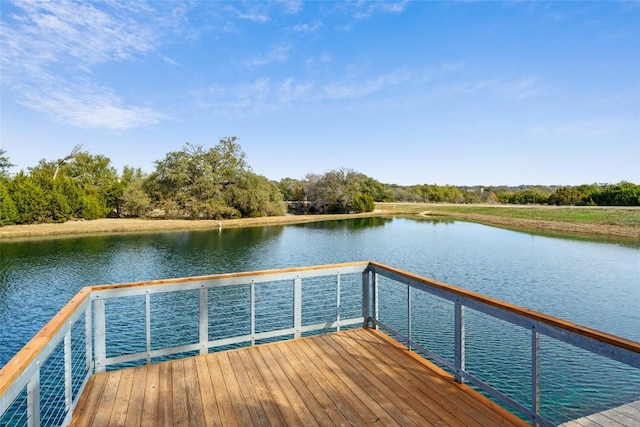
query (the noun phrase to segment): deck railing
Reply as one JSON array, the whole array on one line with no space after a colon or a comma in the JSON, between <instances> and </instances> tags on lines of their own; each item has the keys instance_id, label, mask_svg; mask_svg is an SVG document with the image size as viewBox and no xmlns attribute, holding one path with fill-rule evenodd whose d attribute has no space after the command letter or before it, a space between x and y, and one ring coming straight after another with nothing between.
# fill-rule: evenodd
<instances>
[{"instance_id":1,"label":"deck railing","mask_svg":"<svg viewBox=\"0 0 640 427\"><path fill-rule=\"evenodd\" d=\"M640 344L583 327L374 262L353 263L207 276L83 288L0 372L0 426L29 425L66 425L88 378L97 372L242 346L361 326L379 328L451 372L459 382L467 382L537 425L552 425L640 398Z\"/></svg>"}]
</instances>

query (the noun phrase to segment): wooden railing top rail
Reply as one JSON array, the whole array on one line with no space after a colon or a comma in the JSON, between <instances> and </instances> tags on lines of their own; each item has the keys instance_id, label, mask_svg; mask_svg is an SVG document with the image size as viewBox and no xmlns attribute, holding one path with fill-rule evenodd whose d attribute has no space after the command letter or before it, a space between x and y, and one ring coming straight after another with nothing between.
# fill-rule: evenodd
<instances>
[{"instance_id":1,"label":"wooden railing top rail","mask_svg":"<svg viewBox=\"0 0 640 427\"><path fill-rule=\"evenodd\" d=\"M375 271L376 268L389 271L397 275L447 292L456 295L476 301L540 322L586 337L609 344L640 354L640 343L634 341L609 334L601 331L576 324L559 318L528 309L480 294L420 276L400 269L379 263L371 260L369 264L371 270Z\"/></svg>"},{"instance_id":2,"label":"wooden railing top rail","mask_svg":"<svg viewBox=\"0 0 640 427\"><path fill-rule=\"evenodd\" d=\"M266 277L271 275L288 274L321 270L326 269L337 269L351 267L362 267L363 272L371 262L368 261L359 261L355 262L332 264L298 267L294 267L245 272L229 273L199 276L195 276L184 278L161 279L157 280L133 282L108 285L95 285L90 287L92 291L112 290L136 287L144 287L198 282L209 281L218 281L226 279L237 279L255 277Z\"/></svg>"},{"instance_id":3,"label":"wooden railing top rail","mask_svg":"<svg viewBox=\"0 0 640 427\"><path fill-rule=\"evenodd\" d=\"M92 287L84 287L14 356L10 360L0 371L0 395L4 394L12 383L26 370L33 361L48 344L53 337L57 334L67 321L89 298L92 291Z\"/></svg>"}]
</instances>

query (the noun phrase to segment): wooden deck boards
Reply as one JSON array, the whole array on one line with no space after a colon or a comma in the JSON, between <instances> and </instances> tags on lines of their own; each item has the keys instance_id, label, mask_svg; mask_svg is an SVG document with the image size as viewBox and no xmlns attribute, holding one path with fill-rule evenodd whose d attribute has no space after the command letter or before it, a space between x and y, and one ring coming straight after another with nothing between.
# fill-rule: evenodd
<instances>
[{"instance_id":1,"label":"wooden deck boards","mask_svg":"<svg viewBox=\"0 0 640 427\"><path fill-rule=\"evenodd\" d=\"M73 426L165 425L214 426L366 426L370 425L409 426L524 426L528 424L468 387L456 383L450 375L406 349L380 332L366 329L348 331L211 354L94 375L90 380L73 415Z\"/></svg>"},{"instance_id":2,"label":"wooden deck boards","mask_svg":"<svg viewBox=\"0 0 640 427\"><path fill-rule=\"evenodd\" d=\"M640 400L604 411L564 423L560 427L640 427Z\"/></svg>"}]
</instances>

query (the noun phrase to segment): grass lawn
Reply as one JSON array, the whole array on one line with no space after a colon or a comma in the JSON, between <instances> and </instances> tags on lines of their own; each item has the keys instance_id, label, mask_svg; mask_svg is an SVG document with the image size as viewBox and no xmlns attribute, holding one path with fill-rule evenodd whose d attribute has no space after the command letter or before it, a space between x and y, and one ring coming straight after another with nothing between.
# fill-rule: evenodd
<instances>
[{"instance_id":1,"label":"grass lawn","mask_svg":"<svg viewBox=\"0 0 640 427\"><path fill-rule=\"evenodd\" d=\"M426 212L431 215L462 216L466 217L481 216L490 216L504 219L549 221L579 224L604 225L636 228L640 228L640 208L576 207L530 206L508 205L510 206L466 205L381 203L376 207L387 213L402 214L416 214Z\"/></svg>"}]
</instances>

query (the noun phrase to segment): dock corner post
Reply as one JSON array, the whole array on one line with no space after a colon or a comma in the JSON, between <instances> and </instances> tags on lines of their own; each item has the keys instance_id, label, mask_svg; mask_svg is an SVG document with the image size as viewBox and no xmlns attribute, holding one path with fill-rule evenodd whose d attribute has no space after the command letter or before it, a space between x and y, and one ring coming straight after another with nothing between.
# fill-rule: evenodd
<instances>
[{"instance_id":1,"label":"dock corner post","mask_svg":"<svg viewBox=\"0 0 640 427\"><path fill-rule=\"evenodd\" d=\"M294 279L294 330L295 328L294 338L301 338L302 316L302 280L299 276Z\"/></svg>"},{"instance_id":2,"label":"dock corner post","mask_svg":"<svg viewBox=\"0 0 640 427\"><path fill-rule=\"evenodd\" d=\"M93 300L94 312L94 329L95 363L95 373L106 372L105 360L106 362L106 331L105 308L105 300L101 298L97 298Z\"/></svg>"},{"instance_id":3,"label":"dock corner post","mask_svg":"<svg viewBox=\"0 0 640 427\"><path fill-rule=\"evenodd\" d=\"M365 270L362 274L362 308L363 324L363 328L368 328L370 320L370 270Z\"/></svg>"},{"instance_id":4,"label":"dock corner post","mask_svg":"<svg viewBox=\"0 0 640 427\"><path fill-rule=\"evenodd\" d=\"M464 313L464 307L458 299L455 301L455 320L454 324L455 332L455 380L459 383L463 383L464 381L462 374L465 369L465 336Z\"/></svg>"},{"instance_id":5,"label":"dock corner post","mask_svg":"<svg viewBox=\"0 0 640 427\"><path fill-rule=\"evenodd\" d=\"M199 290L199 336L200 354L203 355L208 353L208 345L207 347L208 339L208 290L203 286Z\"/></svg>"}]
</instances>

